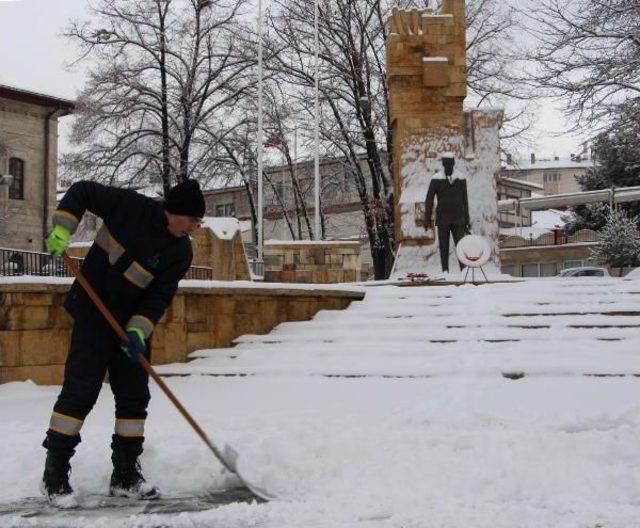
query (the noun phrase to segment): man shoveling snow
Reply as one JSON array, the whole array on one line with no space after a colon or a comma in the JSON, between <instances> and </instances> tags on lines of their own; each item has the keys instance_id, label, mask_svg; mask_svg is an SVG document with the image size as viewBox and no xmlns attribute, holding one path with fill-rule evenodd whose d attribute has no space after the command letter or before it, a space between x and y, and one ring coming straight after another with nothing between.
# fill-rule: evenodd
<instances>
[{"instance_id":1,"label":"man shoveling snow","mask_svg":"<svg viewBox=\"0 0 640 528\"><path fill-rule=\"evenodd\" d=\"M135 358L140 354L149 359L151 333L171 302L180 281L189 269L193 256L188 235L198 227L205 211L204 198L196 180L188 180L170 189L164 204L130 190L114 188L86 181L73 184L62 199L53 219L54 227L45 240L47 248L54 257L62 255L86 210L102 218L104 223L82 265L82 273L121 325L125 326L129 343L122 342L109 326L78 281L74 282L64 305L74 320L70 346L65 368L63 387L55 404L43 445L47 451L42 487L50 503L61 508L77 507L77 503L69 482L70 461L80 440L80 431L84 420L95 404L106 372L115 398L115 430L111 442L113 467L109 495L148 499L158 498L159 490L145 481L137 459L143 451L144 425L149 398L148 375Z\"/></svg>"}]
</instances>

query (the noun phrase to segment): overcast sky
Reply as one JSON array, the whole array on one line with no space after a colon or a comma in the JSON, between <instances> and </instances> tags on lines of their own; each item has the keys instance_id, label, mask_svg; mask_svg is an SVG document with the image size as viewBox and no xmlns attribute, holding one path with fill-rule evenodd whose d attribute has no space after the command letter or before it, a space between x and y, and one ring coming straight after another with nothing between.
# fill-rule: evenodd
<instances>
[{"instance_id":1,"label":"overcast sky","mask_svg":"<svg viewBox=\"0 0 640 528\"><path fill-rule=\"evenodd\" d=\"M71 69L67 68L78 56L76 47L61 35L71 18L84 19L88 17L88 0L0 0L0 83L67 98L73 99L81 88L84 80L83 65ZM579 151L580 138L566 134L559 137L552 136L552 132L562 132L566 127L559 107L550 101L542 107L538 126L535 133L537 139L534 149L539 156L550 156L556 154L562 157L568 157L570 153ZM66 138L71 118L63 118L60 133L60 151L64 152L68 147ZM525 158L529 153L518 153Z\"/></svg>"}]
</instances>

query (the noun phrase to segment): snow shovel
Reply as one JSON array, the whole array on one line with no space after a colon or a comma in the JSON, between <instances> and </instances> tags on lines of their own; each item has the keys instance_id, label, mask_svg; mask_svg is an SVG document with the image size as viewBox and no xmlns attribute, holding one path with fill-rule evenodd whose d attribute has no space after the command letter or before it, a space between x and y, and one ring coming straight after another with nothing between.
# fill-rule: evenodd
<instances>
[{"instance_id":1,"label":"snow shovel","mask_svg":"<svg viewBox=\"0 0 640 528\"><path fill-rule=\"evenodd\" d=\"M204 442L219 461L227 470L235 474L246 487L257 496L268 501L276 499L275 497L262 488L247 481L239 472L237 468L238 453L226 443L222 450L218 449L203 430L160 377L142 354L137 353L137 360L158 385L189 424ZM67 266L121 340L128 343L129 339L126 333L107 308L82 274L74 261L69 257L67 253L63 251L62 258Z\"/></svg>"}]
</instances>

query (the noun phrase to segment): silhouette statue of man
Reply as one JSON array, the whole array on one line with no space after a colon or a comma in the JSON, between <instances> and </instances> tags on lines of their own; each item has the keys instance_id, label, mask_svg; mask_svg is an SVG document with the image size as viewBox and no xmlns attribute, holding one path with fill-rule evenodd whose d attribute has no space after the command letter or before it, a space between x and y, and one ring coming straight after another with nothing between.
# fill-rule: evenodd
<instances>
[{"instance_id":1,"label":"silhouette statue of man","mask_svg":"<svg viewBox=\"0 0 640 528\"><path fill-rule=\"evenodd\" d=\"M441 264L443 272L449 272L449 240L452 233L456 244L465 234L470 233L470 225L466 177L463 172L455 168L455 156L451 153L444 153L441 155L442 167L433 176L426 196L424 225L426 229L432 228L432 213L434 197L437 197L437 203L435 225L437 226Z\"/></svg>"}]
</instances>

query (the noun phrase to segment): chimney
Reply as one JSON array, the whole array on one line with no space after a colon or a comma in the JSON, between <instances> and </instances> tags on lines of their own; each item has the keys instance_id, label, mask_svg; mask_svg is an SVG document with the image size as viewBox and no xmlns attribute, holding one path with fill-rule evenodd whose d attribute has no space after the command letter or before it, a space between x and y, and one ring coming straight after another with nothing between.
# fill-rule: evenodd
<instances>
[{"instance_id":1,"label":"chimney","mask_svg":"<svg viewBox=\"0 0 640 528\"><path fill-rule=\"evenodd\" d=\"M557 161L559 161L560 157L559 159L559 156L555 155L557 156L554 156L554 160Z\"/></svg>"},{"instance_id":2,"label":"chimney","mask_svg":"<svg viewBox=\"0 0 640 528\"><path fill-rule=\"evenodd\" d=\"M532 151L531 156L531 164L535 164L536 160L535 152L534 154Z\"/></svg>"}]
</instances>

